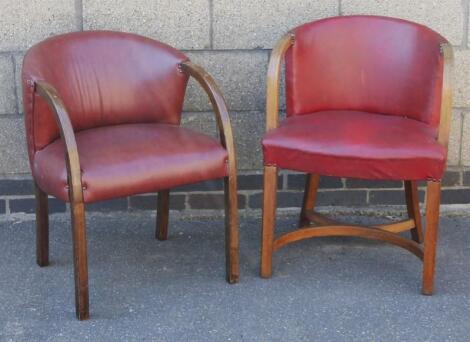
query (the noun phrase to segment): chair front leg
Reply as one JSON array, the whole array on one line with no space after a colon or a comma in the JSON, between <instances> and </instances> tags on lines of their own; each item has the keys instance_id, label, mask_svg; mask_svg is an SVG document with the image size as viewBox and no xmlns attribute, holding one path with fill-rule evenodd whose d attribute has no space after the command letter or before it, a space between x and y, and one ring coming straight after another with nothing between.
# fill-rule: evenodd
<instances>
[{"instance_id":1,"label":"chair front leg","mask_svg":"<svg viewBox=\"0 0 470 342\"><path fill-rule=\"evenodd\" d=\"M432 295L434 286L435 265L438 235L439 221L439 213L441 189L441 183L430 181L427 184L426 216L426 227L424 239L423 277L422 289L422 293L426 295Z\"/></svg>"},{"instance_id":2,"label":"chair front leg","mask_svg":"<svg viewBox=\"0 0 470 342\"><path fill-rule=\"evenodd\" d=\"M156 238L161 241L167 240L168 234L169 210L169 198L170 190L162 190L158 192L157 205L157 209L156 232Z\"/></svg>"},{"instance_id":3,"label":"chair front leg","mask_svg":"<svg viewBox=\"0 0 470 342\"><path fill-rule=\"evenodd\" d=\"M75 295L76 315L79 320L85 320L89 318L89 302L88 279L87 252L86 232L85 211L84 205L82 202L78 203L72 203L71 204L72 225L73 241L74 263L75 289Z\"/></svg>"},{"instance_id":4,"label":"chair front leg","mask_svg":"<svg viewBox=\"0 0 470 342\"><path fill-rule=\"evenodd\" d=\"M416 181L404 181L405 193L406 196L407 210L409 218L414 219L415 223L415 227L411 231L411 235L413 240L418 243L423 243L423 236L421 220L421 215L419 205L419 196L418 189Z\"/></svg>"},{"instance_id":5,"label":"chair front leg","mask_svg":"<svg viewBox=\"0 0 470 342\"><path fill-rule=\"evenodd\" d=\"M49 231L48 208L48 198L47 194L42 191L36 183L34 185L35 189L36 209L36 257L37 263L40 267L44 267L49 265Z\"/></svg>"},{"instance_id":6,"label":"chair front leg","mask_svg":"<svg viewBox=\"0 0 470 342\"><path fill-rule=\"evenodd\" d=\"M239 230L238 209L237 186L237 181L236 174L230 174L229 176L224 178L225 204L225 240L226 262L226 278L228 283L238 283L240 275L239 256Z\"/></svg>"},{"instance_id":7,"label":"chair front leg","mask_svg":"<svg viewBox=\"0 0 470 342\"><path fill-rule=\"evenodd\" d=\"M273 251L274 231L276 218L276 214L277 178L277 167L273 166L264 166L264 173L263 196L262 221L262 235L261 258L261 277L268 278L272 276L272 257Z\"/></svg>"},{"instance_id":8,"label":"chair front leg","mask_svg":"<svg viewBox=\"0 0 470 342\"><path fill-rule=\"evenodd\" d=\"M299 221L299 227L307 226L310 222L306 215L308 211L313 210L316 202L318 187L320 179L320 176L316 174L307 174L306 181L302 206Z\"/></svg>"}]
</instances>

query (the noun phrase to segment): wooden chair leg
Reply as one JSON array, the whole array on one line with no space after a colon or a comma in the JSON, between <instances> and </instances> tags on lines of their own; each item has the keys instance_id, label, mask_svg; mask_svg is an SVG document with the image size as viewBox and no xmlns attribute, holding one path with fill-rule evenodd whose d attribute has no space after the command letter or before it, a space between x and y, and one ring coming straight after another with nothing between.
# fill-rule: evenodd
<instances>
[{"instance_id":1,"label":"wooden chair leg","mask_svg":"<svg viewBox=\"0 0 470 342\"><path fill-rule=\"evenodd\" d=\"M277 167L273 166L264 166L264 173L263 196L262 221L262 235L261 258L261 277L268 278L272 276L272 259L275 223L276 218L276 214L277 178Z\"/></svg>"},{"instance_id":2,"label":"wooden chair leg","mask_svg":"<svg viewBox=\"0 0 470 342\"><path fill-rule=\"evenodd\" d=\"M169 198L170 190L163 190L159 192L158 191L157 208L156 233L156 238L161 241L167 240L168 234L169 210Z\"/></svg>"},{"instance_id":3,"label":"wooden chair leg","mask_svg":"<svg viewBox=\"0 0 470 342\"><path fill-rule=\"evenodd\" d=\"M434 283L435 265L438 235L439 219L440 196L441 190L441 183L429 181L427 184L426 217L426 229L424 239L423 277L422 289L422 293L426 295L432 295L433 291Z\"/></svg>"},{"instance_id":4,"label":"wooden chair leg","mask_svg":"<svg viewBox=\"0 0 470 342\"><path fill-rule=\"evenodd\" d=\"M225 240L226 262L226 278L228 283L238 283L240 275L239 256L239 230L238 209L237 186L237 180L236 175L230 175L224 178L225 204Z\"/></svg>"},{"instance_id":5,"label":"wooden chair leg","mask_svg":"<svg viewBox=\"0 0 470 342\"><path fill-rule=\"evenodd\" d=\"M300 216L299 223L299 227L307 225L310 223L307 217L306 218L306 213L314 208L316 201L317 194L320 176L316 174L308 174L306 180L303 201Z\"/></svg>"},{"instance_id":6,"label":"wooden chair leg","mask_svg":"<svg viewBox=\"0 0 470 342\"><path fill-rule=\"evenodd\" d=\"M419 196L418 189L416 181L405 181L404 183L406 199L408 215L410 219L411 218L415 220L416 227L411 230L411 235L413 240L418 243L423 243L423 234L422 230L421 217L419 205Z\"/></svg>"},{"instance_id":7,"label":"wooden chair leg","mask_svg":"<svg viewBox=\"0 0 470 342\"><path fill-rule=\"evenodd\" d=\"M35 182L36 213L36 257L37 263L40 267L44 267L49 265L49 231L48 208L48 198L47 194L40 189Z\"/></svg>"},{"instance_id":8,"label":"wooden chair leg","mask_svg":"<svg viewBox=\"0 0 470 342\"><path fill-rule=\"evenodd\" d=\"M75 289L76 316L80 320L85 320L89 318L89 302L88 279L87 252L86 231L84 203L71 203L72 224L73 238L74 265Z\"/></svg>"}]
</instances>

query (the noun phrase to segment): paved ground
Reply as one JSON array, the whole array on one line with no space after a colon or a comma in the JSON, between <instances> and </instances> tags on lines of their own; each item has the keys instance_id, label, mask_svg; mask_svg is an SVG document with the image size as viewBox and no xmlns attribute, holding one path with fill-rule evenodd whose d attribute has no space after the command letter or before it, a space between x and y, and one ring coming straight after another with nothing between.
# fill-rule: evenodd
<instances>
[{"instance_id":1,"label":"paved ground","mask_svg":"<svg viewBox=\"0 0 470 342\"><path fill-rule=\"evenodd\" d=\"M51 223L51 266L41 269L35 265L33 222L0 222L0 341L7 341L261 341L468 341L470 329L470 218L443 218L442 223L436 295L428 297L419 294L421 265L417 258L405 251L381 244L347 239L333 238L304 241L281 250L275 257L273 279L265 280L258 278L259 219L243 220L241 226L241 283L229 286L224 280L223 221L217 220L172 221L169 241L160 242L153 239L154 219L146 214L130 215L114 214L110 216L94 216L89 219L89 255L92 320L81 322L75 321L73 301L73 284L70 233L67 218L55 217ZM297 220L293 217L279 220L279 230L291 230Z\"/></svg>"}]
</instances>

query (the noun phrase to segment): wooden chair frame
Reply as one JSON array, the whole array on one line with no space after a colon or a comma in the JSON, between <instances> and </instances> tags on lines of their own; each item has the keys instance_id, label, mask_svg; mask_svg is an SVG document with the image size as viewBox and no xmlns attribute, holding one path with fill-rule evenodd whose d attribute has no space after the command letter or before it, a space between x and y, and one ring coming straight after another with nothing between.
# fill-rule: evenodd
<instances>
[{"instance_id":1,"label":"wooden chair frame","mask_svg":"<svg viewBox=\"0 0 470 342\"><path fill-rule=\"evenodd\" d=\"M403 221L385 225L367 226L360 226L340 223L330 219L314 211L320 175L314 174L307 175L306 183L299 223L299 229L282 235L276 238L274 230L275 226L277 178L278 168L272 165L265 165L264 170L262 228L261 265L261 277L268 278L272 275L272 253L285 245L308 238L332 236L351 236L387 242L406 249L414 254L423 261L422 293L430 296L433 292L437 241L438 235L439 215L441 184L440 180L427 180L426 215L426 233L424 237L424 246L419 245L423 242L423 236L419 204L417 182L413 180L404 180L407 208L409 218ZM279 40L272 51L268 68L267 79L266 132L277 128L279 123L279 99L281 66L286 52L295 42L295 33L289 32ZM449 140L449 133L452 110L451 72L453 64L453 51L450 44L441 44L441 50L444 60L444 69L440 120L437 141L447 149ZM411 230L411 240L397 234L401 232Z\"/></svg>"},{"instance_id":2,"label":"wooden chair frame","mask_svg":"<svg viewBox=\"0 0 470 342\"><path fill-rule=\"evenodd\" d=\"M54 87L43 81L37 81L34 85L34 91L47 102L53 113L60 131L60 135L65 147L65 153L72 224L74 264L76 316L80 320L85 320L89 318L89 302L88 279L87 252L85 214L79 156L75 135L70 119L64 104ZM195 78L205 91L210 99L215 114L221 144L228 151L228 176L224 178L226 223L225 239L226 259L226 278L229 283L235 283L239 281L239 247L237 189L237 169L232 129L227 107L222 94L212 77L199 66L188 61L179 64L179 70ZM49 233L48 210L48 196L35 183L36 205L36 233L37 262L39 266L47 266L49 262ZM156 237L160 240L166 240L168 232L169 208L169 188L158 192L156 228Z\"/></svg>"}]
</instances>

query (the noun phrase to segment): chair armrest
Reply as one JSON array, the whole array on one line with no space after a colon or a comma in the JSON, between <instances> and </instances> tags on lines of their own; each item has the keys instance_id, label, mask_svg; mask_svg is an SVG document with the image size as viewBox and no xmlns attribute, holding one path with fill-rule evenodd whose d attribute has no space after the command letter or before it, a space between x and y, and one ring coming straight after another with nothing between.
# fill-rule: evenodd
<instances>
[{"instance_id":1,"label":"chair armrest","mask_svg":"<svg viewBox=\"0 0 470 342\"><path fill-rule=\"evenodd\" d=\"M232 129L227 107L222 93L212 77L201 67L189 61L187 61L180 64L181 70L192 77L195 78L207 94L211 102L215 114L221 142L222 146L227 149L230 173L236 172L236 166L235 149Z\"/></svg>"},{"instance_id":2,"label":"chair armrest","mask_svg":"<svg viewBox=\"0 0 470 342\"><path fill-rule=\"evenodd\" d=\"M277 128L279 123L279 103L280 81L280 75L282 62L286 52L291 46L294 43L295 37L293 33L289 32L282 37L276 44L272 51L268 67L267 78L266 105L266 131Z\"/></svg>"},{"instance_id":3,"label":"chair armrest","mask_svg":"<svg viewBox=\"0 0 470 342\"><path fill-rule=\"evenodd\" d=\"M69 193L70 201L77 203L83 202L83 197L80 166L77 146L74 131L69 116L62 100L53 86L44 81L36 81L34 91L46 101L54 114L54 117L59 128L61 138L65 146L65 156L69 187Z\"/></svg>"},{"instance_id":4,"label":"chair armrest","mask_svg":"<svg viewBox=\"0 0 470 342\"><path fill-rule=\"evenodd\" d=\"M443 77L442 92L440 114L440 119L438 135L438 140L440 144L447 148L448 146L450 130L452 111L452 73L454 56L452 47L449 43L441 44L441 51L443 55L444 63Z\"/></svg>"}]
</instances>

